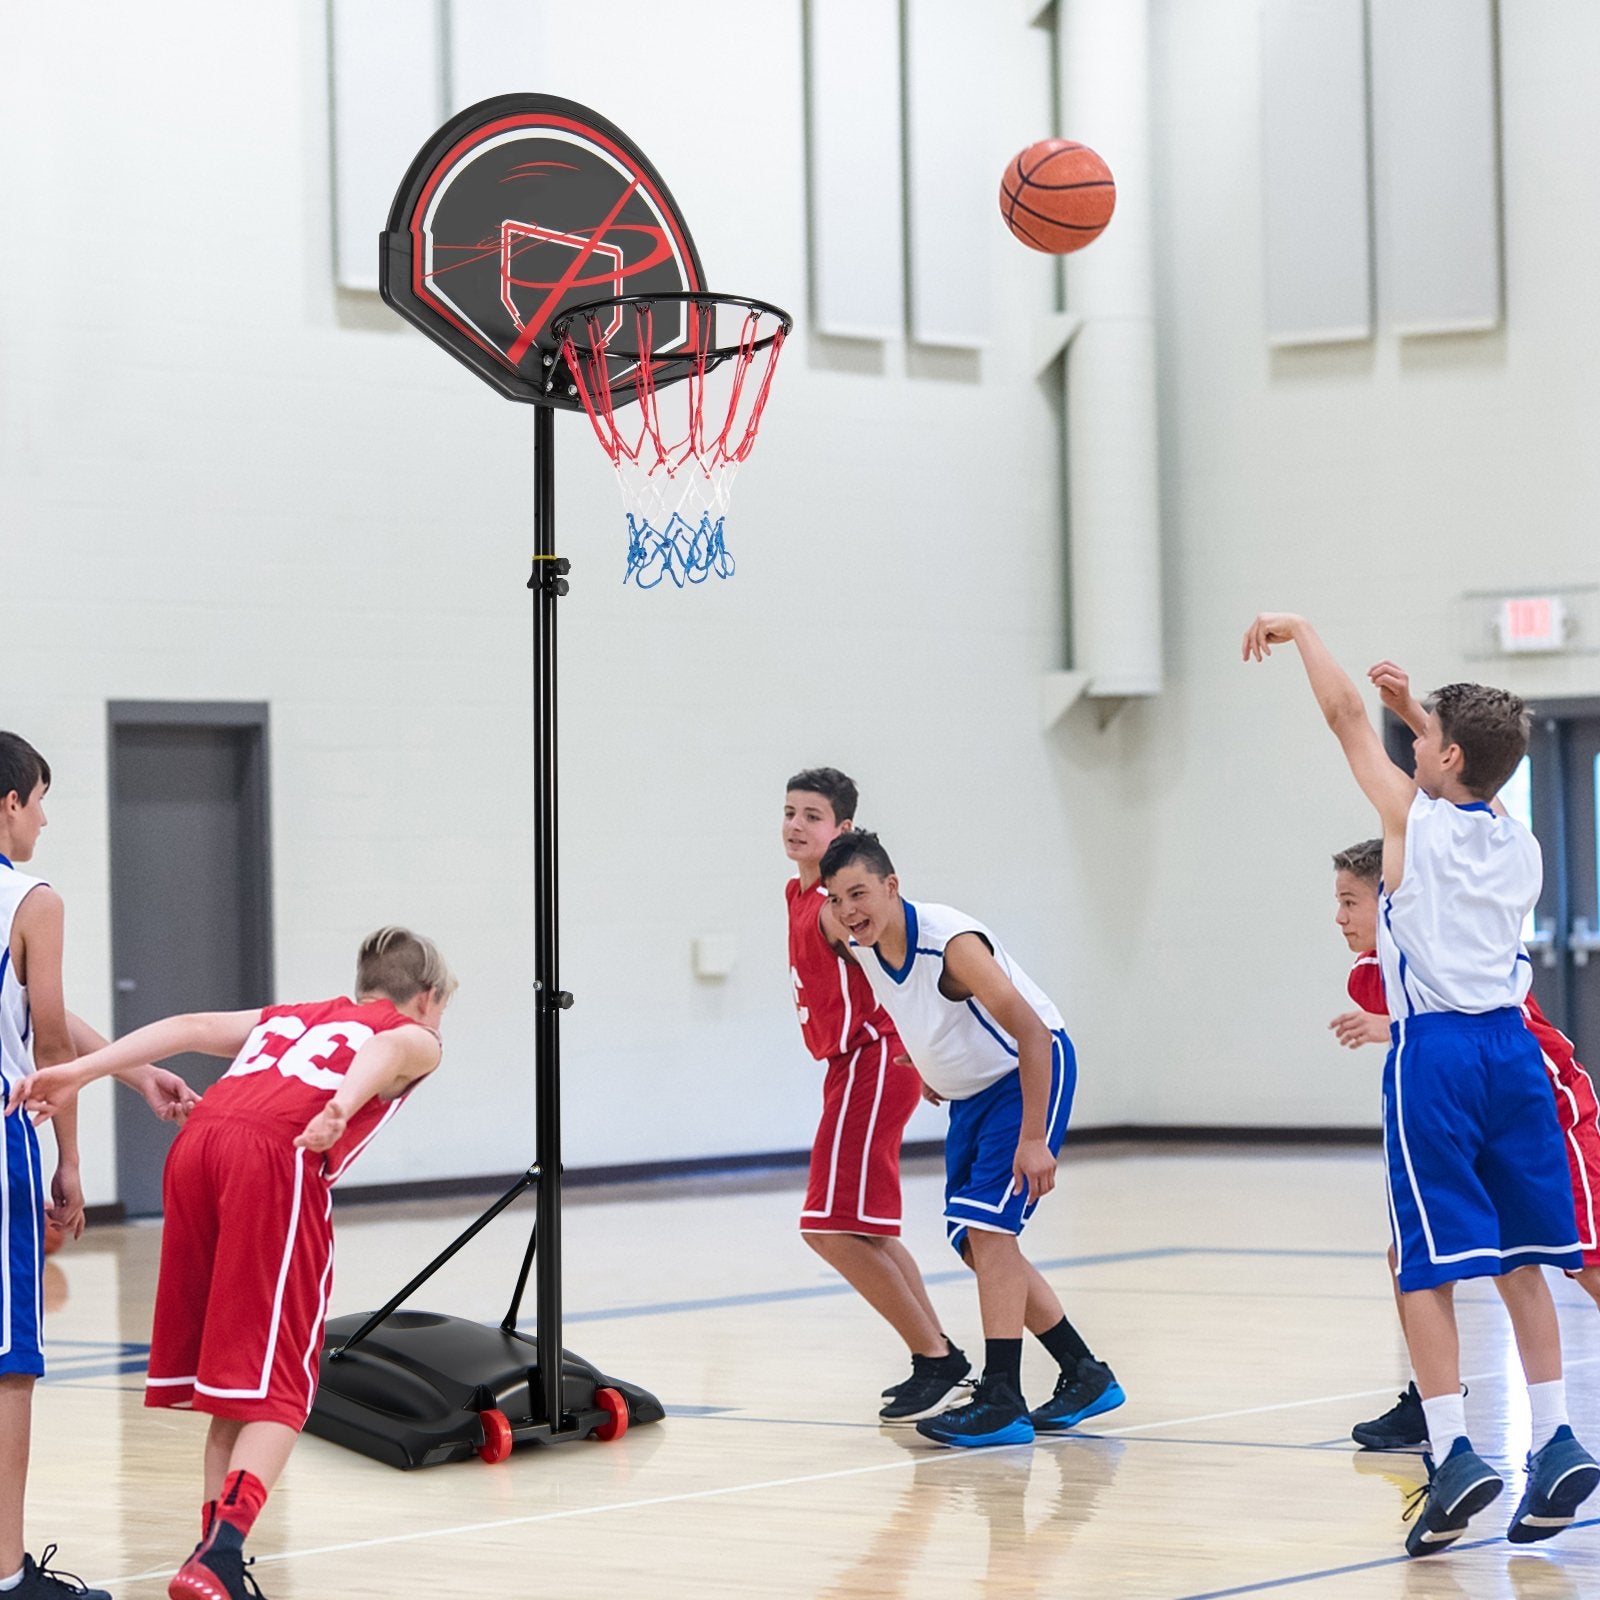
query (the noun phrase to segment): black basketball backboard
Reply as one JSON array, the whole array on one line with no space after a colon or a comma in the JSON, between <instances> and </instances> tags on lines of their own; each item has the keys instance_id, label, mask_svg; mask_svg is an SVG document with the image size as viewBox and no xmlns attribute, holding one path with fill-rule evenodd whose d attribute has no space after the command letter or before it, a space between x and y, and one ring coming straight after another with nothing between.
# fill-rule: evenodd
<instances>
[{"instance_id":1,"label":"black basketball backboard","mask_svg":"<svg viewBox=\"0 0 1600 1600\"><path fill-rule=\"evenodd\" d=\"M702 266L686 224L665 184L642 152L615 125L579 104L545 95L516 94L483 101L447 121L418 153L398 190L381 243L380 290L393 308L510 399L575 408L580 403L558 369L559 349L548 329L561 311L586 302L633 294L678 294L705 289ZM681 303L663 300L656 317L659 349L673 346L672 319L686 315Z\"/></svg>"}]
</instances>

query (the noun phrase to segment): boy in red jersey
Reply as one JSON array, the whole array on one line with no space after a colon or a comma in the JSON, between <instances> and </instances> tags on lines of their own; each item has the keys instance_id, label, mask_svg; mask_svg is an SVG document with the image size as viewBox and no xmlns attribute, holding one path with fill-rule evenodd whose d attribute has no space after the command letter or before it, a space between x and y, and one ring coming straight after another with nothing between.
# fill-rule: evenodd
<instances>
[{"instance_id":1,"label":"boy in red jersey","mask_svg":"<svg viewBox=\"0 0 1600 1600\"><path fill-rule=\"evenodd\" d=\"M200 1410L211 1415L204 1456L203 1540L169 1584L171 1600L247 1600L261 1593L246 1572L242 1545L289 1456L312 1404L332 1267L331 1188L413 1086L439 1064L439 1021L456 983L432 942L391 926L368 937L357 956L356 997L238 1012L189 1014L154 1023L72 1063L40 1072L15 1086L9 1103L41 1120L69 1107L83 1084L127 1066L191 1051L233 1058L231 1069L205 1094L169 1153L163 1183L165 1220L145 1405Z\"/></svg>"},{"instance_id":2,"label":"boy in red jersey","mask_svg":"<svg viewBox=\"0 0 1600 1600\"><path fill-rule=\"evenodd\" d=\"M915 1260L899 1239L901 1216L899 1155L903 1132L923 1089L891 1021L878 1005L857 964L841 958L830 940L844 941L832 921L819 871L822 856L833 839L852 828L859 795L855 783L837 769L824 767L801 771L787 783L782 835L785 852L799 871L786 885L791 976L802 1034L813 1057L826 1064L822 1115L814 1142L800 1226L807 1243L891 1325L904 1341L912 1359L912 1376L885 1392L881 1420L908 1423L941 1410L971 1369L967 1358L942 1332Z\"/></svg>"}]
</instances>

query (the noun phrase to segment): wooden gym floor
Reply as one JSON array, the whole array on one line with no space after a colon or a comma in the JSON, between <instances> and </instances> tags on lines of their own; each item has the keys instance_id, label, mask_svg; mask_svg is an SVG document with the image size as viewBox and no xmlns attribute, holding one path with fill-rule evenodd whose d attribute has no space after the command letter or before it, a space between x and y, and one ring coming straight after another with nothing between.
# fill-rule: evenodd
<instances>
[{"instance_id":1,"label":"wooden gym floor","mask_svg":"<svg viewBox=\"0 0 1600 1600\"><path fill-rule=\"evenodd\" d=\"M1387 1408L1407 1374L1385 1275L1383 1203L1377 1154L1123 1149L1069 1152L1059 1188L1030 1225L1026 1243L1098 1354L1113 1364L1130 1400L1078 1433L1007 1450L948 1452L874 1421L880 1388L904 1375L894 1340L795 1235L796 1177L647 1185L572 1196L566 1212L568 1347L662 1397L670 1416L615 1443L520 1449L497 1468L471 1462L406 1475L306 1437L251 1539L269 1600L492 1594L972 1600L1032 1596L1167 1600L1280 1595L1318 1600L1571 1600L1600 1593L1600 1514L1546 1545L1514 1548L1500 1537L1518 1492L1529 1419L1508 1329L1491 1286L1467 1285L1459 1294L1474 1441L1513 1481L1453 1554L1411 1563L1401 1554L1403 1500L1422 1475L1418 1457L1361 1455L1347 1441L1350 1424ZM141 1409L140 1382L159 1237L154 1225L98 1228L50 1262L52 1375L37 1393L30 1547L60 1541L59 1563L126 1600L155 1600L196 1535L201 1420ZM371 1308L442 1245L476 1208L454 1204L342 1208L334 1312ZM907 1234L953 1337L981 1352L975 1291L943 1242L938 1174L922 1167L906 1181ZM513 1211L424 1290L417 1304L498 1321L525 1237ZM1566 1332L1574 1425L1593 1447L1600 1439L1600 1313L1564 1280L1555 1286ZM1042 1400L1052 1369L1030 1340L1024 1386Z\"/></svg>"}]
</instances>

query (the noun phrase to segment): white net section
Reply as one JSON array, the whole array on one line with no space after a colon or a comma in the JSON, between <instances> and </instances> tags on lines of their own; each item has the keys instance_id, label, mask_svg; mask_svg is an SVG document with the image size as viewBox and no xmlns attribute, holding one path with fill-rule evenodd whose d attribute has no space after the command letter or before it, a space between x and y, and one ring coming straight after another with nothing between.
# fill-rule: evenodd
<instances>
[{"instance_id":1,"label":"white net section","mask_svg":"<svg viewBox=\"0 0 1600 1600\"><path fill-rule=\"evenodd\" d=\"M617 470L629 537L625 581L650 589L669 579L679 588L733 575L735 564L724 535L733 480L753 447L789 321L785 314L760 302L687 295L600 303L572 314L558 330L567 369L598 437Z\"/></svg>"}]
</instances>

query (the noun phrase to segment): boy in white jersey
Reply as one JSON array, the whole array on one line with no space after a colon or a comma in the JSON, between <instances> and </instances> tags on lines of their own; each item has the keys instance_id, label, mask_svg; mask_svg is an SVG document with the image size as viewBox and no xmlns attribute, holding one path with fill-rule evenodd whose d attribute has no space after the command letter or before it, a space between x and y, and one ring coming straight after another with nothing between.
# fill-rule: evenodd
<instances>
[{"instance_id":1,"label":"boy in white jersey","mask_svg":"<svg viewBox=\"0 0 1600 1600\"><path fill-rule=\"evenodd\" d=\"M1041 1274L1021 1254L1018 1236L1040 1198L1052 1189L1076 1079L1075 1053L1055 1006L978 921L949 907L903 900L891 861L875 834L852 830L833 841L819 863L833 917L934 1097L951 1103L945 1213L951 1243L976 1273L986 1345L985 1371L971 1402L917 1422L918 1432L941 1444L970 1447L1031 1442L1037 1430L1059 1430L1123 1404L1124 1394L1108 1366L1094 1359ZM1030 1411L1020 1389L1023 1328L1033 1331L1060 1366L1053 1398Z\"/></svg>"},{"instance_id":2,"label":"boy in white jersey","mask_svg":"<svg viewBox=\"0 0 1600 1600\"><path fill-rule=\"evenodd\" d=\"M0 1600L109 1600L104 1591L84 1589L71 1575L49 1570L55 1545L47 1547L39 1564L23 1548L23 1506L29 1460L33 1389L44 1370L42 1347L42 1275L46 1218L71 1238L82 1234L84 1224L75 1110L55 1129L58 1160L48 1193L44 1187L38 1134L25 1116L8 1114L0 1126L0 1194L4 1200L0 1230ZM14 733L0 731L0 1098L39 1067L71 1061L77 1052L105 1042L65 1008L62 977L64 912L61 896L44 881L17 870L31 860L46 821L42 803L52 780L49 765L33 746ZM143 1094L158 1114L179 1120L194 1098L174 1075L135 1063L119 1077Z\"/></svg>"},{"instance_id":3,"label":"boy in white jersey","mask_svg":"<svg viewBox=\"0 0 1600 1600\"><path fill-rule=\"evenodd\" d=\"M1426 701L1413 778L1389 760L1354 684L1302 617L1275 613L1258 615L1243 638L1243 659L1264 659L1274 644L1296 643L1319 706L1384 828L1378 947L1393 1024L1384 1088L1385 1145L1391 1221L1407 1343L1429 1428L1429 1483L1405 1549L1415 1557L1447 1548L1504 1486L1497 1473L1474 1452L1466 1435L1452 1285L1468 1277L1492 1276L1511 1317L1529 1388L1533 1427L1526 1490L1507 1531L1513 1543L1546 1539L1572 1523L1576 1509L1600 1482L1600 1468L1576 1441L1567 1422L1558 1322L1541 1266L1581 1267L1566 1160L1539 1048L1522 1017L1532 973L1519 933L1543 881L1538 845L1493 800L1526 751L1528 716L1519 698L1473 684L1450 684Z\"/></svg>"}]
</instances>

